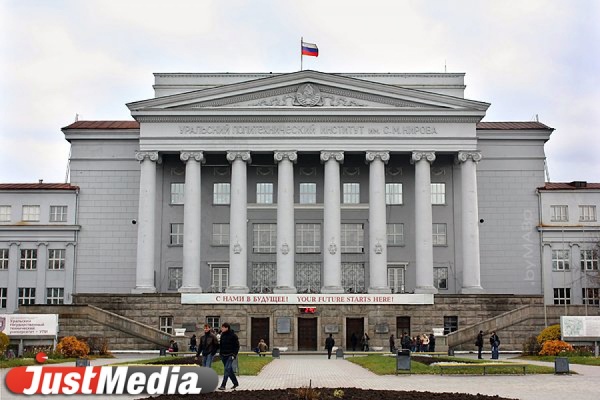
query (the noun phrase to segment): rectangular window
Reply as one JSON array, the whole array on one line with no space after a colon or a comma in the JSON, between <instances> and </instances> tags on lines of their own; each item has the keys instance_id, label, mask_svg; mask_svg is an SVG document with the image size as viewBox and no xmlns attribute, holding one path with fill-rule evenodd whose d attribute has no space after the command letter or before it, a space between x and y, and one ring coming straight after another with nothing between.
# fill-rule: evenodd
<instances>
[{"instance_id":1,"label":"rectangular window","mask_svg":"<svg viewBox=\"0 0 600 400\"><path fill-rule=\"evenodd\" d=\"M63 304L64 304L64 288L47 288L46 291L46 304L50 305Z\"/></svg>"},{"instance_id":2,"label":"rectangular window","mask_svg":"<svg viewBox=\"0 0 600 400\"><path fill-rule=\"evenodd\" d=\"M48 249L48 269L53 270L63 270L65 267L65 249Z\"/></svg>"},{"instance_id":3,"label":"rectangular window","mask_svg":"<svg viewBox=\"0 0 600 400\"><path fill-rule=\"evenodd\" d=\"M32 270L36 269L37 265L37 249L21 249L20 270Z\"/></svg>"},{"instance_id":4,"label":"rectangular window","mask_svg":"<svg viewBox=\"0 0 600 400\"><path fill-rule=\"evenodd\" d=\"M433 271L434 273L433 280L434 278L434 287L438 289L443 290L448 289L448 268L446 267L434 267Z\"/></svg>"},{"instance_id":5,"label":"rectangular window","mask_svg":"<svg viewBox=\"0 0 600 400\"><path fill-rule=\"evenodd\" d=\"M295 284L298 293L319 293L321 289L321 264L317 262L309 263L304 263L300 262L296 264Z\"/></svg>"},{"instance_id":6,"label":"rectangular window","mask_svg":"<svg viewBox=\"0 0 600 400\"><path fill-rule=\"evenodd\" d=\"M386 183L385 188L385 197L387 205L399 205L403 204L403 190L402 183Z\"/></svg>"},{"instance_id":7,"label":"rectangular window","mask_svg":"<svg viewBox=\"0 0 600 400\"><path fill-rule=\"evenodd\" d=\"M52 222L67 222L67 211L68 207L66 206L50 206L50 216L49 221Z\"/></svg>"},{"instance_id":8,"label":"rectangular window","mask_svg":"<svg viewBox=\"0 0 600 400\"><path fill-rule=\"evenodd\" d=\"M184 235L184 228L182 223L171 223L170 226L170 244L172 245L179 246L183 245Z\"/></svg>"},{"instance_id":9,"label":"rectangular window","mask_svg":"<svg viewBox=\"0 0 600 400\"><path fill-rule=\"evenodd\" d=\"M580 222L594 222L597 220L596 207L595 205L581 205L579 206L580 212Z\"/></svg>"},{"instance_id":10,"label":"rectangular window","mask_svg":"<svg viewBox=\"0 0 600 400\"><path fill-rule=\"evenodd\" d=\"M256 203L261 204L273 204L273 183L256 183Z\"/></svg>"},{"instance_id":11,"label":"rectangular window","mask_svg":"<svg viewBox=\"0 0 600 400\"><path fill-rule=\"evenodd\" d=\"M36 289L34 288L18 288L18 306L25 305L31 305L35 304Z\"/></svg>"},{"instance_id":12,"label":"rectangular window","mask_svg":"<svg viewBox=\"0 0 600 400\"><path fill-rule=\"evenodd\" d=\"M185 183L171 183L170 201L172 205L179 205L184 204L184 199Z\"/></svg>"},{"instance_id":13,"label":"rectangular window","mask_svg":"<svg viewBox=\"0 0 600 400\"><path fill-rule=\"evenodd\" d=\"M168 289L171 290L178 290L182 285L183 272L183 268L181 267L169 267L168 270Z\"/></svg>"},{"instance_id":14,"label":"rectangular window","mask_svg":"<svg viewBox=\"0 0 600 400\"><path fill-rule=\"evenodd\" d=\"M586 270L598 270L598 265L599 265L597 252L593 250L580 250L581 265L581 269L585 271Z\"/></svg>"},{"instance_id":15,"label":"rectangular window","mask_svg":"<svg viewBox=\"0 0 600 400\"><path fill-rule=\"evenodd\" d=\"M552 267L554 271L561 271L570 269L570 250L552 250Z\"/></svg>"},{"instance_id":16,"label":"rectangular window","mask_svg":"<svg viewBox=\"0 0 600 400\"><path fill-rule=\"evenodd\" d=\"M7 301L8 289L6 288L0 288L0 307L1 309L5 309L7 305Z\"/></svg>"},{"instance_id":17,"label":"rectangular window","mask_svg":"<svg viewBox=\"0 0 600 400\"><path fill-rule=\"evenodd\" d=\"M230 228L230 224L225 224L217 223L212 225L212 246L229 246Z\"/></svg>"},{"instance_id":18,"label":"rectangular window","mask_svg":"<svg viewBox=\"0 0 600 400\"><path fill-rule=\"evenodd\" d=\"M405 293L405 275L407 263L403 263L399 264L388 265L388 285L393 293Z\"/></svg>"},{"instance_id":19,"label":"rectangular window","mask_svg":"<svg viewBox=\"0 0 600 400\"><path fill-rule=\"evenodd\" d=\"M564 222L568 221L568 206L566 205L554 205L550 207L552 211L551 221L554 222Z\"/></svg>"},{"instance_id":20,"label":"rectangular window","mask_svg":"<svg viewBox=\"0 0 600 400\"><path fill-rule=\"evenodd\" d=\"M450 333L458 330L458 316L444 316L444 335L446 335Z\"/></svg>"},{"instance_id":21,"label":"rectangular window","mask_svg":"<svg viewBox=\"0 0 600 400\"><path fill-rule=\"evenodd\" d=\"M276 253L276 224L253 224L253 253Z\"/></svg>"},{"instance_id":22,"label":"rectangular window","mask_svg":"<svg viewBox=\"0 0 600 400\"><path fill-rule=\"evenodd\" d=\"M366 293L365 282L365 268L363 263L342 263L342 286L346 293Z\"/></svg>"},{"instance_id":23,"label":"rectangular window","mask_svg":"<svg viewBox=\"0 0 600 400\"><path fill-rule=\"evenodd\" d=\"M251 289L252 293L272 293L274 288L277 284L277 274L276 263L265 262L263 263L252 263L252 287Z\"/></svg>"},{"instance_id":24,"label":"rectangular window","mask_svg":"<svg viewBox=\"0 0 600 400\"><path fill-rule=\"evenodd\" d=\"M387 246L405 246L404 231L404 225L401 223L392 223L387 225Z\"/></svg>"},{"instance_id":25,"label":"rectangular window","mask_svg":"<svg viewBox=\"0 0 600 400\"><path fill-rule=\"evenodd\" d=\"M343 183L343 204L360 204L360 183Z\"/></svg>"},{"instance_id":26,"label":"rectangular window","mask_svg":"<svg viewBox=\"0 0 600 400\"><path fill-rule=\"evenodd\" d=\"M229 269L227 265L211 265L211 286L210 290L214 293L224 293L229 284Z\"/></svg>"},{"instance_id":27,"label":"rectangular window","mask_svg":"<svg viewBox=\"0 0 600 400\"><path fill-rule=\"evenodd\" d=\"M320 253L321 233L320 224L296 224L296 253Z\"/></svg>"},{"instance_id":28,"label":"rectangular window","mask_svg":"<svg viewBox=\"0 0 600 400\"><path fill-rule=\"evenodd\" d=\"M316 183L300 183L299 193L300 193L299 199L301 204L316 204Z\"/></svg>"},{"instance_id":29,"label":"rectangular window","mask_svg":"<svg viewBox=\"0 0 600 400\"><path fill-rule=\"evenodd\" d=\"M10 222L11 220L11 206L9 205L0 205L0 222Z\"/></svg>"},{"instance_id":30,"label":"rectangular window","mask_svg":"<svg viewBox=\"0 0 600 400\"><path fill-rule=\"evenodd\" d=\"M0 248L0 270L4 270L8 269L9 261L9 249L7 248Z\"/></svg>"},{"instance_id":31,"label":"rectangular window","mask_svg":"<svg viewBox=\"0 0 600 400\"><path fill-rule=\"evenodd\" d=\"M433 226L432 230L433 238L433 246L446 246L447 244L447 225L442 223L434 223Z\"/></svg>"},{"instance_id":32,"label":"rectangular window","mask_svg":"<svg viewBox=\"0 0 600 400\"><path fill-rule=\"evenodd\" d=\"M554 295L554 299L553 300L555 305L558 305L571 304L571 289L569 288L554 288L553 291Z\"/></svg>"},{"instance_id":33,"label":"rectangular window","mask_svg":"<svg viewBox=\"0 0 600 400\"><path fill-rule=\"evenodd\" d=\"M213 188L213 204L218 205L230 205L230 183L214 183Z\"/></svg>"},{"instance_id":34,"label":"rectangular window","mask_svg":"<svg viewBox=\"0 0 600 400\"><path fill-rule=\"evenodd\" d=\"M364 229L363 224L341 224L341 253L363 253L364 249Z\"/></svg>"},{"instance_id":35,"label":"rectangular window","mask_svg":"<svg viewBox=\"0 0 600 400\"><path fill-rule=\"evenodd\" d=\"M220 317L218 316L207 316L206 319L206 324L208 324L213 330L217 331L219 330L221 326L220 321Z\"/></svg>"},{"instance_id":36,"label":"rectangular window","mask_svg":"<svg viewBox=\"0 0 600 400\"><path fill-rule=\"evenodd\" d=\"M173 334L173 316L160 316L159 319L159 330L169 334Z\"/></svg>"},{"instance_id":37,"label":"rectangular window","mask_svg":"<svg viewBox=\"0 0 600 400\"><path fill-rule=\"evenodd\" d=\"M22 209L23 211L23 215L22 220L24 221L37 222L40 220L40 206L38 205L24 205Z\"/></svg>"},{"instance_id":38,"label":"rectangular window","mask_svg":"<svg viewBox=\"0 0 600 400\"><path fill-rule=\"evenodd\" d=\"M446 184L444 183L431 183L431 199L432 205L445 205L446 203Z\"/></svg>"},{"instance_id":39,"label":"rectangular window","mask_svg":"<svg viewBox=\"0 0 600 400\"><path fill-rule=\"evenodd\" d=\"M582 288L582 294L583 304L594 305L598 306L599 304L600 306L600 288Z\"/></svg>"}]
</instances>

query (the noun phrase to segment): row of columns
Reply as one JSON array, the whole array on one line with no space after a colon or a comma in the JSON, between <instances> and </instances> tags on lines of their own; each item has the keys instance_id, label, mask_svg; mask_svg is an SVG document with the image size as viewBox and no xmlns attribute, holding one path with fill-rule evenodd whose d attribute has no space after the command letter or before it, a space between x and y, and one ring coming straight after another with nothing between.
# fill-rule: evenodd
<instances>
[{"instance_id":1,"label":"row of columns","mask_svg":"<svg viewBox=\"0 0 600 400\"><path fill-rule=\"evenodd\" d=\"M323 281L322 293L343 293L341 267L341 234L340 167L344 160L344 151L321 151L320 158L324 164ZM230 245L229 254L230 282L227 293L248 293L247 276L247 166L251 161L250 151L227 151L227 160L232 164L230 192ZM388 151L366 151L366 162L370 163L369 182L369 248L370 282L369 293L390 293L387 283L387 246L385 184L385 166L390 157ZM277 265L277 283L274 293L295 293L294 280L295 253L294 234L294 186L293 165L297 159L297 151L276 151L273 158L278 164L277 239L276 257ZM430 166L435 160L435 152L414 151L410 161L415 164L415 193L416 293L435 293L433 274L432 212ZM154 275L156 164L161 162L158 152L136 152L136 158L141 164L137 262L135 293L155 292ZM460 151L457 156L457 162L461 163L462 237L463 272L462 293L481 293L476 165L481 159L481 153ZM180 159L186 164L184 218L183 277L181 292L201 292L200 280L201 164L204 160L203 152L181 152Z\"/></svg>"}]
</instances>

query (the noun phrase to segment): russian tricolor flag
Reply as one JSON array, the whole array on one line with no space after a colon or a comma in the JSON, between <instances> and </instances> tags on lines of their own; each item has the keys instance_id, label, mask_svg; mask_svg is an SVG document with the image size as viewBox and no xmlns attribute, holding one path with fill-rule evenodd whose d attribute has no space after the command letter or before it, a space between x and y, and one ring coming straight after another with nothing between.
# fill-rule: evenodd
<instances>
[{"instance_id":1,"label":"russian tricolor flag","mask_svg":"<svg viewBox=\"0 0 600 400\"><path fill-rule=\"evenodd\" d=\"M311 56L318 57L318 48L316 44L302 42L302 46L301 48L303 57L304 56Z\"/></svg>"}]
</instances>

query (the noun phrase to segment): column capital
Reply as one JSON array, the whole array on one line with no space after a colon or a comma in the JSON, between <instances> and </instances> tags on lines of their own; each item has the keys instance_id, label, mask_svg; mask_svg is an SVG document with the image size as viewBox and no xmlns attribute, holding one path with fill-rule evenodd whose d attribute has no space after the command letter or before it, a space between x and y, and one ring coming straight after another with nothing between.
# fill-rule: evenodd
<instances>
[{"instance_id":1,"label":"column capital","mask_svg":"<svg viewBox=\"0 0 600 400\"><path fill-rule=\"evenodd\" d=\"M237 159L239 159L245 162L249 163L251 162L251 158L250 151L227 151L227 155L226 157L228 161L232 163L233 162Z\"/></svg>"},{"instance_id":2,"label":"column capital","mask_svg":"<svg viewBox=\"0 0 600 400\"><path fill-rule=\"evenodd\" d=\"M326 162L330 160L331 159L333 159L341 163L343 163L344 159L344 152L342 151L321 151L320 155L320 159L322 162Z\"/></svg>"},{"instance_id":3,"label":"column capital","mask_svg":"<svg viewBox=\"0 0 600 400\"><path fill-rule=\"evenodd\" d=\"M459 163L463 163L470 159L475 163L479 162L482 158L481 152L479 151L459 151L456 159L458 164Z\"/></svg>"},{"instance_id":4,"label":"column capital","mask_svg":"<svg viewBox=\"0 0 600 400\"><path fill-rule=\"evenodd\" d=\"M428 151L413 151L412 154L411 159L411 163L415 163L419 161L424 160L429 161L427 162L432 163L435 161L436 157L435 152L431 151L427 152Z\"/></svg>"},{"instance_id":5,"label":"column capital","mask_svg":"<svg viewBox=\"0 0 600 400\"><path fill-rule=\"evenodd\" d=\"M275 151L274 154L274 160L277 162L283 161L281 160L286 159L294 163L297 161L297 152L295 151Z\"/></svg>"},{"instance_id":6,"label":"column capital","mask_svg":"<svg viewBox=\"0 0 600 400\"><path fill-rule=\"evenodd\" d=\"M386 165L390 158L389 151L367 151L366 154L366 162L368 163L373 161L377 158L381 159Z\"/></svg>"},{"instance_id":7,"label":"column capital","mask_svg":"<svg viewBox=\"0 0 600 400\"><path fill-rule=\"evenodd\" d=\"M142 162L146 159L160 164L162 162L162 158L160 156L158 151L136 151L135 153L135 157L137 161Z\"/></svg>"},{"instance_id":8,"label":"column capital","mask_svg":"<svg viewBox=\"0 0 600 400\"><path fill-rule=\"evenodd\" d=\"M185 151L181 151L180 154L180 160L184 162L186 162L191 159L194 159L195 161L204 163L205 159L202 151L193 152Z\"/></svg>"}]
</instances>

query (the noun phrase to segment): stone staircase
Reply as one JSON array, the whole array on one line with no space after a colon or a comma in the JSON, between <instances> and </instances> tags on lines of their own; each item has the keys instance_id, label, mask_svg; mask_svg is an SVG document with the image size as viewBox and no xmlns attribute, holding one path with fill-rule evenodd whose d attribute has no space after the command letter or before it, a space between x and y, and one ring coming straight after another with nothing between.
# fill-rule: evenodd
<instances>
[{"instance_id":1,"label":"stone staircase","mask_svg":"<svg viewBox=\"0 0 600 400\"><path fill-rule=\"evenodd\" d=\"M60 318L64 318L87 319L112 329L120 331L126 334L144 341L155 344L161 347L167 348L171 339L176 339L174 336L152 327L122 316L91 305L29 305L29 306L19 306L19 313L42 314L58 314Z\"/></svg>"}]
</instances>

